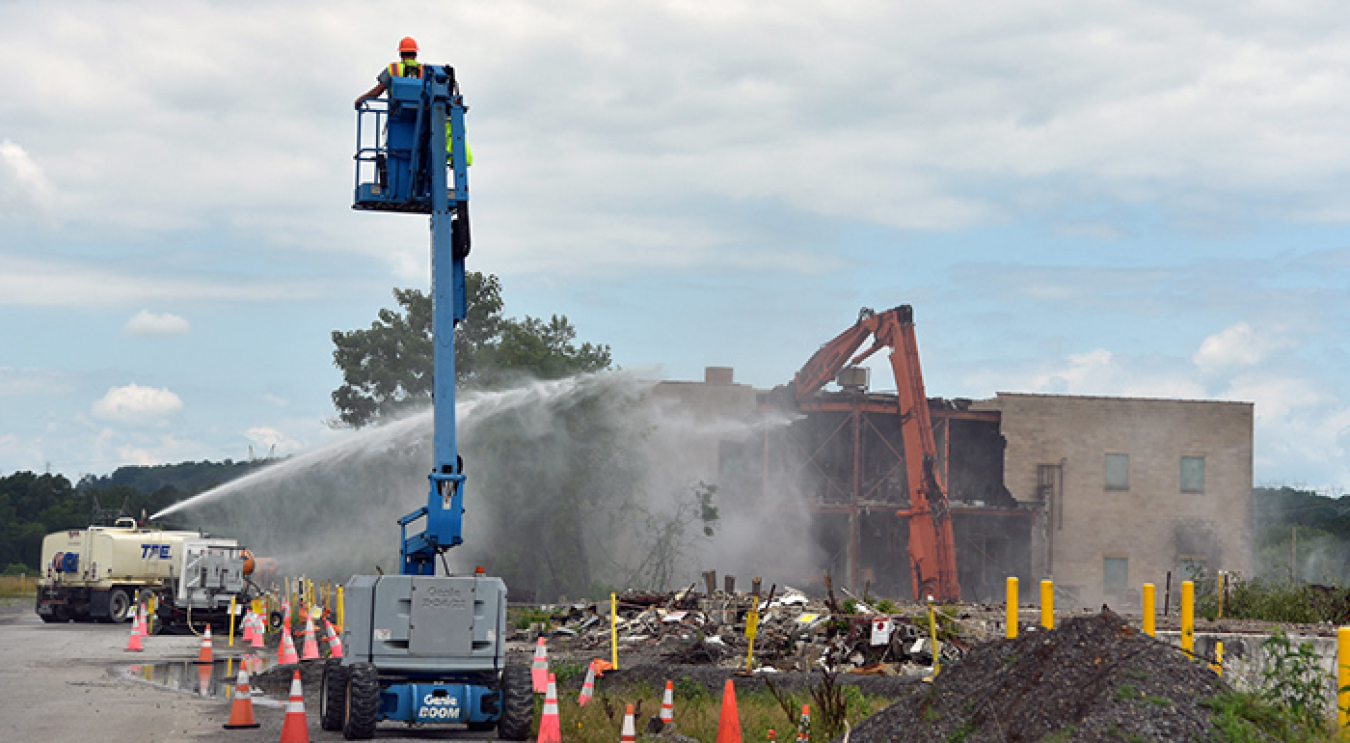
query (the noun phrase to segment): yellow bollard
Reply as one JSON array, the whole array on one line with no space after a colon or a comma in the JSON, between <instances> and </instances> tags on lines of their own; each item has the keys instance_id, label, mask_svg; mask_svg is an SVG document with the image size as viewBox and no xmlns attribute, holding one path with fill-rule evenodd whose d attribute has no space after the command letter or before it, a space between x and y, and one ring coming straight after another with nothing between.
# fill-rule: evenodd
<instances>
[{"instance_id":1,"label":"yellow bollard","mask_svg":"<svg viewBox=\"0 0 1350 743\"><path fill-rule=\"evenodd\" d=\"M1040 584L1041 592L1041 624L1044 629L1053 629L1054 625L1053 610L1053 584L1051 580L1042 580Z\"/></svg>"},{"instance_id":2,"label":"yellow bollard","mask_svg":"<svg viewBox=\"0 0 1350 743\"><path fill-rule=\"evenodd\" d=\"M1018 577L1008 577L1006 581L1007 588L1006 631L1006 638L1011 639L1018 637L1019 610L1018 601Z\"/></svg>"},{"instance_id":3,"label":"yellow bollard","mask_svg":"<svg viewBox=\"0 0 1350 743\"><path fill-rule=\"evenodd\" d=\"M930 597L928 604L928 614L932 647L933 669L933 677L936 677L940 671L940 646L937 634L934 608Z\"/></svg>"},{"instance_id":4,"label":"yellow bollard","mask_svg":"<svg viewBox=\"0 0 1350 743\"><path fill-rule=\"evenodd\" d=\"M1216 641L1215 650L1215 663L1210 665L1211 670L1215 672L1218 676L1222 677L1223 653L1223 641Z\"/></svg>"},{"instance_id":5,"label":"yellow bollard","mask_svg":"<svg viewBox=\"0 0 1350 743\"><path fill-rule=\"evenodd\" d=\"M237 605L235 596L231 596L229 609L228 646L233 647L235 625Z\"/></svg>"},{"instance_id":6,"label":"yellow bollard","mask_svg":"<svg viewBox=\"0 0 1350 743\"><path fill-rule=\"evenodd\" d=\"M611 592L611 634L612 664L615 670L619 669L618 657L617 634L617 602L616 593Z\"/></svg>"},{"instance_id":7,"label":"yellow bollard","mask_svg":"<svg viewBox=\"0 0 1350 743\"><path fill-rule=\"evenodd\" d=\"M1350 627L1340 627L1337 631L1337 687L1338 691L1337 702L1339 726L1343 734L1350 723Z\"/></svg>"},{"instance_id":8,"label":"yellow bollard","mask_svg":"<svg viewBox=\"0 0 1350 743\"><path fill-rule=\"evenodd\" d=\"M345 614L344 599L344 587L340 585L337 588L337 630L340 634L344 625Z\"/></svg>"},{"instance_id":9,"label":"yellow bollard","mask_svg":"<svg viewBox=\"0 0 1350 743\"><path fill-rule=\"evenodd\" d=\"M1155 636L1155 614L1156 610L1155 601L1155 585L1146 582L1143 586L1142 604L1143 602L1143 632L1150 636Z\"/></svg>"},{"instance_id":10,"label":"yellow bollard","mask_svg":"<svg viewBox=\"0 0 1350 743\"><path fill-rule=\"evenodd\" d=\"M759 620L758 605L757 599L755 606L751 608L747 616L747 622L745 634L748 640L748 649L746 667L745 671L748 674L753 672L753 667L754 645L757 634Z\"/></svg>"},{"instance_id":11,"label":"yellow bollard","mask_svg":"<svg viewBox=\"0 0 1350 743\"><path fill-rule=\"evenodd\" d=\"M147 614L147 634L153 634L154 620L157 608L157 595L152 593L150 597L149 606L149 610Z\"/></svg>"},{"instance_id":12,"label":"yellow bollard","mask_svg":"<svg viewBox=\"0 0 1350 743\"><path fill-rule=\"evenodd\" d=\"M1225 571L1218 571L1218 607L1216 619L1223 619L1224 606L1226 595L1226 589L1227 577Z\"/></svg>"},{"instance_id":13,"label":"yellow bollard","mask_svg":"<svg viewBox=\"0 0 1350 743\"><path fill-rule=\"evenodd\" d=\"M1181 649L1190 658L1194 659L1194 582L1185 580L1182 584L1181 627Z\"/></svg>"}]
</instances>

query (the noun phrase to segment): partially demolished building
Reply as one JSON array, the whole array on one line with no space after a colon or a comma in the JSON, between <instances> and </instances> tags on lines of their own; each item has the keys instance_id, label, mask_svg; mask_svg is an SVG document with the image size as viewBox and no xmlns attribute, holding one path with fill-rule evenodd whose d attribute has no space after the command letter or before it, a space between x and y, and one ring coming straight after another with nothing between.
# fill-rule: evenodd
<instances>
[{"instance_id":1,"label":"partially demolished building","mask_svg":"<svg viewBox=\"0 0 1350 743\"><path fill-rule=\"evenodd\" d=\"M1134 604L1145 581L1162 587L1170 570L1176 583L1201 571L1250 571L1253 405L1242 402L1122 398L1001 393L989 400L929 400L939 465L950 501L962 598L968 601L1002 600L1006 577L1055 580L1057 596L1068 605ZM877 596L911 597L906 524L895 513L909 507L896 396L871 392L856 383L846 390L819 392L792 420L754 427L751 435L707 443L707 470L726 508L745 508L791 496L812 512L814 545L823 556L817 576L780 576L799 585L814 585L827 570L837 583ZM762 406L767 394L734 382L731 369L710 367L703 382L665 382L656 389L694 415L748 420L778 414Z\"/></svg>"}]
</instances>

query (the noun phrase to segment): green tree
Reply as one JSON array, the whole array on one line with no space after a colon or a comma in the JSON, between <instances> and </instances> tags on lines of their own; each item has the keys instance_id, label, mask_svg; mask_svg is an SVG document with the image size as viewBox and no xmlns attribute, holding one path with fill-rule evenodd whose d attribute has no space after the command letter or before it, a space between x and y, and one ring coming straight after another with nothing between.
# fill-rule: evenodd
<instances>
[{"instance_id":1,"label":"green tree","mask_svg":"<svg viewBox=\"0 0 1350 743\"><path fill-rule=\"evenodd\" d=\"M399 309L382 309L369 329L333 332L334 363L343 373L344 383L331 394L342 425L358 427L383 420L431 399L433 381L432 304L430 296L414 289L394 289ZM518 381L522 377L553 379L609 368L611 361L608 345L574 344L576 331L565 316L554 316L547 322L529 317L519 320L502 317L501 285L496 276L476 272L466 272L467 316L455 331L456 381L461 387L498 388Z\"/></svg>"}]
</instances>

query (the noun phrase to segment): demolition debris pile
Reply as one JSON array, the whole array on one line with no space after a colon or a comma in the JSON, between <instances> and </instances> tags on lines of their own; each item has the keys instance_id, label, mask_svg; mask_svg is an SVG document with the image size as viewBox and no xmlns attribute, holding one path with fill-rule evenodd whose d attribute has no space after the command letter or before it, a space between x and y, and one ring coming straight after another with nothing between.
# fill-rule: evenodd
<instances>
[{"instance_id":1,"label":"demolition debris pile","mask_svg":"<svg viewBox=\"0 0 1350 743\"><path fill-rule=\"evenodd\" d=\"M1108 609L1100 614L1071 618L1055 630L1024 633L1016 639L985 643L972 649L962 661L942 670L932 684L919 685L900 701L853 728L850 743L897 743L960 739L969 743L1015 740L1140 740L1157 741L1208 740L1213 732L1210 709L1201 703L1226 689L1216 675L1201 663L1189 661L1178 649L1140 633Z\"/></svg>"}]
</instances>

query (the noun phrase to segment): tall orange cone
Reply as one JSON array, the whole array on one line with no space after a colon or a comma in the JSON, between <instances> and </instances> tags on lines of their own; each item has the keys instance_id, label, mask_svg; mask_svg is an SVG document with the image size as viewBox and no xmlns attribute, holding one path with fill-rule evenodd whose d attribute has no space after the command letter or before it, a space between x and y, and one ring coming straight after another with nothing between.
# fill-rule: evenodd
<instances>
[{"instance_id":1,"label":"tall orange cone","mask_svg":"<svg viewBox=\"0 0 1350 743\"><path fill-rule=\"evenodd\" d=\"M797 737L797 743L809 743L811 732L810 711L809 704L804 704L798 728Z\"/></svg>"},{"instance_id":2,"label":"tall orange cone","mask_svg":"<svg viewBox=\"0 0 1350 743\"><path fill-rule=\"evenodd\" d=\"M727 678L725 685L719 721L718 732L716 738L716 743L742 743L742 737L738 714L733 681Z\"/></svg>"},{"instance_id":3,"label":"tall orange cone","mask_svg":"<svg viewBox=\"0 0 1350 743\"><path fill-rule=\"evenodd\" d=\"M556 680L554 674L549 674L546 690L545 702L539 726L539 733L536 743L562 743L556 688Z\"/></svg>"},{"instance_id":4,"label":"tall orange cone","mask_svg":"<svg viewBox=\"0 0 1350 743\"><path fill-rule=\"evenodd\" d=\"M621 734L620 743L635 743L636 739L636 735L634 715L634 709L632 704L627 704Z\"/></svg>"},{"instance_id":5,"label":"tall orange cone","mask_svg":"<svg viewBox=\"0 0 1350 743\"><path fill-rule=\"evenodd\" d=\"M260 726L254 719L248 671L241 665L237 678L236 689L231 708L230 720L222 726L227 729L256 728Z\"/></svg>"},{"instance_id":6,"label":"tall orange cone","mask_svg":"<svg viewBox=\"0 0 1350 743\"><path fill-rule=\"evenodd\" d=\"M251 642L254 648L261 648L265 646L265 625L262 615L258 614L253 614L253 634Z\"/></svg>"},{"instance_id":7,"label":"tall orange cone","mask_svg":"<svg viewBox=\"0 0 1350 743\"><path fill-rule=\"evenodd\" d=\"M306 616L302 650L301 660L315 660L320 658L312 618Z\"/></svg>"},{"instance_id":8,"label":"tall orange cone","mask_svg":"<svg viewBox=\"0 0 1350 743\"><path fill-rule=\"evenodd\" d=\"M310 743L307 722L305 714L303 696L303 690L299 669L294 673L279 743Z\"/></svg>"},{"instance_id":9,"label":"tall orange cone","mask_svg":"<svg viewBox=\"0 0 1350 743\"><path fill-rule=\"evenodd\" d=\"M545 693L547 689L548 674L547 651L545 637L539 637L531 668L533 689L534 693Z\"/></svg>"},{"instance_id":10,"label":"tall orange cone","mask_svg":"<svg viewBox=\"0 0 1350 743\"><path fill-rule=\"evenodd\" d=\"M134 618L129 638L128 643L124 651L131 652L142 652L143 648L141 642L140 617L138 613Z\"/></svg>"},{"instance_id":11,"label":"tall orange cone","mask_svg":"<svg viewBox=\"0 0 1350 743\"><path fill-rule=\"evenodd\" d=\"M209 664L214 662L210 625L208 624L204 633L197 663L202 664Z\"/></svg>"},{"instance_id":12,"label":"tall orange cone","mask_svg":"<svg viewBox=\"0 0 1350 743\"><path fill-rule=\"evenodd\" d=\"M279 648L278 659L278 663L282 665L299 663L299 658L297 654L291 634L283 631L281 644Z\"/></svg>"},{"instance_id":13,"label":"tall orange cone","mask_svg":"<svg viewBox=\"0 0 1350 743\"><path fill-rule=\"evenodd\" d=\"M595 670L595 663L593 660L588 667L587 673L578 700L578 706L583 707L590 701L594 694Z\"/></svg>"},{"instance_id":14,"label":"tall orange cone","mask_svg":"<svg viewBox=\"0 0 1350 743\"><path fill-rule=\"evenodd\" d=\"M663 725L663 730L665 725L670 725L673 721L673 688L672 681L667 680L663 698L662 705L659 717Z\"/></svg>"},{"instance_id":15,"label":"tall orange cone","mask_svg":"<svg viewBox=\"0 0 1350 743\"><path fill-rule=\"evenodd\" d=\"M241 642L246 643L252 643L255 635L255 626L253 620L253 614L251 610L246 612L241 622L242 631Z\"/></svg>"},{"instance_id":16,"label":"tall orange cone","mask_svg":"<svg viewBox=\"0 0 1350 743\"><path fill-rule=\"evenodd\" d=\"M329 649L329 658L343 658L343 649L341 639L331 622L325 617L324 619L326 639Z\"/></svg>"}]
</instances>

